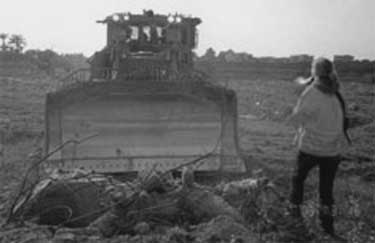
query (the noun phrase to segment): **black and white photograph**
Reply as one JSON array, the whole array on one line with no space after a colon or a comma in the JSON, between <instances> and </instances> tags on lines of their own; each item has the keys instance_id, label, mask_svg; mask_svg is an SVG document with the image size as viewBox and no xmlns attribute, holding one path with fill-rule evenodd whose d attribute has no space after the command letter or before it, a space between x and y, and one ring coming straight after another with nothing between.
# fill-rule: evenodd
<instances>
[{"instance_id":1,"label":"black and white photograph","mask_svg":"<svg viewBox=\"0 0 375 243\"><path fill-rule=\"evenodd\" d=\"M228 243L337 242L360 243L375 242L375 0L138 0L28 0L10 1L0 0L0 243Z\"/></svg>"}]
</instances>

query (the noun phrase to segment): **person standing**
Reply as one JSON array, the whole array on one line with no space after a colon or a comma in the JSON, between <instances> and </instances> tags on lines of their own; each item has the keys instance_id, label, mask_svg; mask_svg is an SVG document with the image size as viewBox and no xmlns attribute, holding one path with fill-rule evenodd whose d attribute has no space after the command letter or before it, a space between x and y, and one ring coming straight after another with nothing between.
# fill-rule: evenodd
<instances>
[{"instance_id":1,"label":"person standing","mask_svg":"<svg viewBox=\"0 0 375 243\"><path fill-rule=\"evenodd\" d=\"M319 168L319 185L320 203L319 216L322 228L328 234L334 235L334 222L332 208L334 203L333 194L333 189L335 176L340 160L340 154L347 144L349 137L346 138L346 132L345 105L342 97L339 92L339 84L334 65L331 61L325 58L319 57L313 61L311 71L312 76L309 83L301 95L293 111L292 115L288 118L288 123L294 126L297 130L296 140L298 151L296 166L292 178L292 188L290 196L290 206L289 211L291 215L300 218L301 216L300 206L303 201L304 182L310 170L318 165Z\"/></svg>"}]
</instances>

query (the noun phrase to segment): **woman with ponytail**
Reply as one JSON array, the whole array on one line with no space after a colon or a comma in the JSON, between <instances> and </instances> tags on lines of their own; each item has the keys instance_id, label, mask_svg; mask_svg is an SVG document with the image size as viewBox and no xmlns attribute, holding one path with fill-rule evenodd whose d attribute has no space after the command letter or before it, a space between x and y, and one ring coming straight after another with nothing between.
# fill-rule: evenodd
<instances>
[{"instance_id":1,"label":"woman with ponytail","mask_svg":"<svg viewBox=\"0 0 375 243\"><path fill-rule=\"evenodd\" d=\"M325 232L334 235L334 229L332 209L334 202L332 193L335 175L340 161L340 154L345 147L349 139L346 132L345 105L342 97L339 92L339 84L336 72L333 64L330 60L321 57L313 60L311 71L311 77L306 82L306 87L300 96L298 101L288 122L296 128L297 132L296 141L298 148L297 162L292 179L292 188L290 198L291 205L289 211L294 217L301 218L300 206L303 201L304 182L310 170L316 166L319 166L319 171L320 215L321 226Z\"/></svg>"}]
</instances>

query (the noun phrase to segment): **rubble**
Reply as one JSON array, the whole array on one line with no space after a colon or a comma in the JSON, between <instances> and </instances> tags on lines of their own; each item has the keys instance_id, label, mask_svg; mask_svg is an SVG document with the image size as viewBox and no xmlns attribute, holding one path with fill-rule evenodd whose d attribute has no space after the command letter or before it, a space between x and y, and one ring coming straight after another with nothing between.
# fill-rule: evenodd
<instances>
[{"instance_id":1,"label":"rubble","mask_svg":"<svg viewBox=\"0 0 375 243\"><path fill-rule=\"evenodd\" d=\"M0 242L3 243L13 242L32 243L42 243L49 242L49 240L53 237L51 232L47 227L43 226L34 225L30 224L32 225L10 225L3 227L0 233Z\"/></svg>"},{"instance_id":2,"label":"rubble","mask_svg":"<svg viewBox=\"0 0 375 243\"><path fill-rule=\"evenodd\" d=\"M55 233L54 239L54 243L77 243L76 235L70 232L60 232L56 234Z\"/></svg>"},{"instance_id":3,"label":"rubble","mask_svg":"<svg viewBox=\"0 0 375 243\"><path fill-rule=\"evenodd\" d=\"M245 219L241 208L232 205L230 196L248 196L250 191L262 185L263 179L255 178L249 178L233 182L223 183L216 187L200 185L194 181L194 174L190 168L182 168L182 178L173 178L170 174L157 172L141 173L135 180L123 182L110 177L89 173L54 174L53 178L39 183L35 188L32 196L17 208L17 220L34 222L34 223L56 227L54 235L45 238L53 242L102 242L106 239L123 239L128 242L148 242L143 239L152 239L156 242L254 242L255 237L249 229L248 219ZM56 207L57 201L51 203L51 198L58 200L60 208ZM71 213L67 216L63 214L67 212Z\"/></svg>"},{"instance_id":4,"label":"rubble","mask_svg":"<svg viewBox=\"0 0 375 243\"><path fill-rule=\"evenodd\" d=\"M235 221L232 217L224 216L218 216L207 223L199 224L195 230L193 234L197 242L254 242L258 242L258 240L250 230L243 225Z\"/></svg>"},{"instance_id":5,"label":"rubble","mask_svg":"<svg viewBox=\"0 0 375 243\"><path fill-rule=\"evenodd\" d=\"M53 173L49 178L42 180L33 187L31 191L25 193L11 209L9 221L25 220L44 225L63 225L71 227L81 227L86 226L101 215L110 202L109 194L106 190L107 187L113 184L113 180L108 177L95 174L76 172L70 173Z\"/></svg>"},{"instance_id":6,"label":"rubble","mask_svg":"<svg viewBox=\"0 0 375 243\"><path fill-rule=\"evenodd\" d=\"M313 236L303 222L296 223L286 215L284 202L278 195L278 191L273 189L281 182L277 180L268 181L266 177L258 175L236 181L222 182L218 185L201 185L194 181L194 174L188 174L189 169L184 169L186 178L174 178L166 173L155 172L142 174L137 178L131 181L118 181L108 176L102 176L91 173L55 174L52 182L37 185L38 190L34 191L34 195L19 208L18 217L11 223L7 224L8 229L0 231L0 242L35 242L58 243L132 242L136 243L151 242L160 243L164 242L177 243L187 242L196 243L210 242L227 243L254 242L277 242L303 239L309 241ZM79 193L80 197L74 197L75 203L87 208L84 214L76 214L61 221L59 211L54 208L50 211L50 222L35 220L40 218L40 214L33 205L43 203L53 190L59 191L62 187L55 186L59 183L66 186L72 194ZM100 201L104 204L99 212L89 207L87 203L96 204ZM84 224L74 224L77 220L85 217ZM97 187L97 191L87 189Z\"/></svg>"},{"instance_id":7,"label":"rubble","mask_svg":"<svg viewBox=\"0 0 375 243\"><path fill-rule=\"evenodd\" d=\"M249 178L238 181L235 181L223 184L222 183L218 189L224 197L230 198L231 197L240 195L247 192L251 189L256 187L266 179L264 178Z\"/></svg>"},{"instance_id":8,"label":"rubble","mask_svg":"<svg viewBox=\"0 0 375 243\"><path fill-rule=\"evenodd\" d=\"M238 222L243 222L244 220L240 214L240 213L221 197L209 191L200 189L199 188L195 188L190 190L184 195L183 206L184 210L188 211L196 221L197 220L200 222L208 221L218 216L223 215L229 216Z\"/></svg>"},{"instance_id":9,"label":"rubble","mask_svg":"<svg viewBox=\"0 0 375 243\"><path fill-rule=\"evenodd\" d=\"M224 199L210 191L194 183L190 175L188 183L172 181L166 181L161 178L157 179L157 175L148 176L153 183L147 181L139 186L133 194L123 194L121 199L117 194L114 207L91 224L90 227L97 227L104 237L109 237L116 233L120 232L123 234L143 234L160 225L182 225L185 223L195 224L208 221L220 215L226 215L239 222L243 222L244 220L238 211L227 203ZM134 186L138 184L133 182Z\"/></svg>"}]
</instances>

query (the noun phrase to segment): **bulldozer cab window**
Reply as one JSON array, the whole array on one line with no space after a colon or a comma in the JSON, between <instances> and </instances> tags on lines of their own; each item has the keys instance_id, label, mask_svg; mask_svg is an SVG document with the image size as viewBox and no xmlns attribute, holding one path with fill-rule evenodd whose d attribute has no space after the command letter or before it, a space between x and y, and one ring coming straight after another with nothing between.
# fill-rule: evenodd
<instances>
[{"instance_id":1,"label":"bulldozer cab window","mask_svg":"<svg viewBox=\"0 0 375 243\"><path fill-rule=\"evenodd\" d=\"M163 34L163 32L162 27L158 26L157 25L156 30L158 38L162 38Z\"/></svg>"},{"instance_id":2,"label":"bulldozer cab window","mask_svg":"<svg viewBox=\"0 0 375 243\"><path fill-rule=\"evenodd\" d=\"M139 28L136 26L130 26L131 32L130 39L133 40L138 40L139 38Z\"/></svg>"},{"instance_id":3,"label":"bulldozer cab window","mask_svg":"<svg viewBox=\"0 0 375 243\"><path fill-rule=\"evenodd\" d=\"M163 32L162 27L154 25L151 28L151 43L154 44L161 44L163 41Z\"/></svg>"},{"instance_id":4,"label":"bulldozer cab window","mask_svg":"<svg viewBox=\"0 0 375 243\"><path fill-rule=\"evenodd\" d=\"M149 26L143 26L142 29L141 41L145 42L149 42L151 38L151 27Z\"/></svg>"},{"instance_id":5,"label":"bulldozer cab window","mask_svg":"<svg viewBox=\"0 0 375 243\"><path fill-rule=\"evenodd\" d=\"M162 37L161 39L162 35L162 28L159 26L153 25L151 28L151 43L156 44L160 44Z\"/></svg>"}]
</instances>

